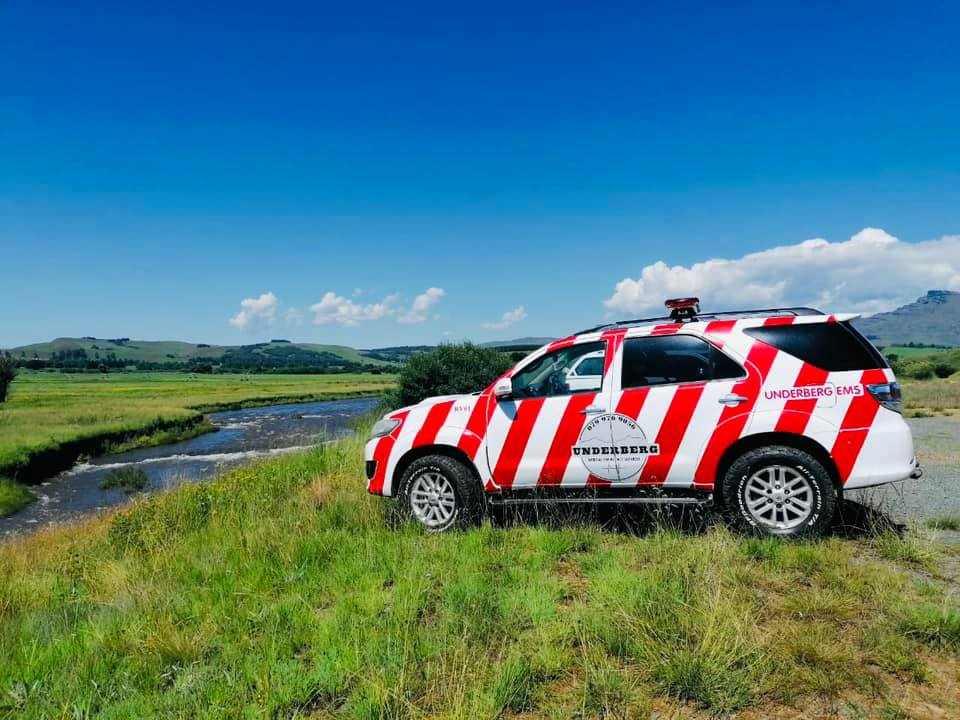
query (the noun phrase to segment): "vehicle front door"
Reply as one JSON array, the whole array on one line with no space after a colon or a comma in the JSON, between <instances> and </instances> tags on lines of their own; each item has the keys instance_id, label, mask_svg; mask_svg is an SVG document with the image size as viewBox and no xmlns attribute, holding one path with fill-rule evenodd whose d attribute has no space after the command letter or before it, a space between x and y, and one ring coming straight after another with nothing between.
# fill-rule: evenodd
<instances>
[{"instance_id":1,"label":"vehicle front door","mask_svg":"<svg viewBox=\"0 0 960 720\"><path fill-rule=\"evenodd\" d=\"M604 387L603 369L607 342L602 340L572 344L550 351L519 368L512 376L513 396L495 402L489 417L485 443L489 468L494 484L503 489L564 485L586 480L586 473L578 471L573 456L582 431L592 418L609 414L610 382ZM583 374L573 374L584 360L600 357L600 374L589 371L594 369L588 366ZM609 472L617 472L612 465Z\"/></svg>"}]
</instances>

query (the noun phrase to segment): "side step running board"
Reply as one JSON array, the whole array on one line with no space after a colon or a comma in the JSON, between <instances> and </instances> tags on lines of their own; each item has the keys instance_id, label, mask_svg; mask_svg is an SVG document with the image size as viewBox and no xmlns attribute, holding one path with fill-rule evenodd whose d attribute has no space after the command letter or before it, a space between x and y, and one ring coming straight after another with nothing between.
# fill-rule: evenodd
<instances>
[{"instance_id":1,"label":"side step running board","mask_svg":"<svg viewBox=\"0 0 960 720\"><path fill-rule=\"evenodd\" d=\"M531 505L542 504L546 505L561 504L623 504L646 505L705 505L713 502L711 497L700 498L690 497L612 497L572 498L501 498L493 497L488 501L493 505Z\"/></svg>"}]
</instances>

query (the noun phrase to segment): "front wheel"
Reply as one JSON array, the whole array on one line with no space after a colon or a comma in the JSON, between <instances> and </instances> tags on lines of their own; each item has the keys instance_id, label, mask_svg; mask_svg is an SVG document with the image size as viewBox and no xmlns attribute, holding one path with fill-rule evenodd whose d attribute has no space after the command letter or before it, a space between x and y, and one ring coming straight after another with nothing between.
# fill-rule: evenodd
<instances>
[{"instance_id":1,"label":"front wheel","mask_svg":"<svg viewBox=\"0 0 960 720\"><path fill-rule=\"evenodd\" d=\"M463 463L451 457L440 455L431 455L414 460L404 472L401 480L399 498L407 515L432 532L441 532L455 527L462 528L477 524L482 513L483 504L479 481Z\"/></svg>"},{"instance_id":2,"label":"front wheel","mask_svg":"<svg viewBox=\"0 0 960 720\"><path fill-rule=\"evenodd\" d=\"M787 446L773 446L748 451L734 461L724 476L722 490L726 518L733 528L762 535L788 537L817 536L823 534L830 525L837 503L837 492L829 472L815 457L799 449Z\"/></svg>"}]
</instances>

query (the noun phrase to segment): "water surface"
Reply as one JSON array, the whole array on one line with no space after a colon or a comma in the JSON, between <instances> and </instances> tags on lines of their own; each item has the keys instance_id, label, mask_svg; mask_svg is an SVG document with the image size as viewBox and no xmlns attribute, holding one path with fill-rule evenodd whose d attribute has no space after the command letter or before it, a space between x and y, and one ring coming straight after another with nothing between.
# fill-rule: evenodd
<instances>
[{"instance_id":1,"label":"water surface","mask_svg":"<svg viewBox=\"0 0 960 720\"><path fill-rule=\"evenodd\" d=\"M44 525L123 504L131 497L119 489L101 490L100 483L111 470L132 466L142 469L150 480L143 493L173 487L179 484L207 479L221 471L248 463L255 459L299 451L323 442L351 435L353 420L373 409L378 400L374 398L355 399L279 405L213 413L208 416L217 431L177 443L106 456L81 464L31 488L38 500L20 512L0 520L0 536L9 536L30 531Z\"/></svg>"}]
</instances>

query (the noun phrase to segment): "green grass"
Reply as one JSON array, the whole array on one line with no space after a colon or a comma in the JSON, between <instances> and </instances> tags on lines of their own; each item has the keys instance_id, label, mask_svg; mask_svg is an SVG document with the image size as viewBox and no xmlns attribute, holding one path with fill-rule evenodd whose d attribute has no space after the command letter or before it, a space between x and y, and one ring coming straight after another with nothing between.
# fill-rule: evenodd
<instances>
[{"instance_id":1,"label":"green grass","mask_svg":"<svg viewBox=\"0 0 960 720\"><path fill-rule=\"evenodd\" d=\"M885 346L881 351L885 356L896 355L900 358L905 359L912 359L922 357L936 356L942 353L951 351L953 348L930 348L899 346Z\"/></svg>"},{"instance_id":2,"label":"green grass","mask_svg":"<svg viewBox=\"0 0 960 720\"><path fill-rule=\"evenodd\" d=\"M44 372L21 372L11 387L10 398L0 406L0 472L11 477L37 453L52 450L72 441L105 436L121 436L113 442L127 442L138 434L162 433L155 440L165 441L163 432L173 430L180 438L185 430L197 431L202 411L234 406L326 399L383 393L395 383L391 376L362 374L300 375L195 375L184 373L63 374Z\"/></svg>"},{"instance_id":3,"label":"green grass","mask_svg":"<svg viewBox=\"0 0 960 720\"><path fill-rule=\"evenodd\" d=\"M950 686L935 669L956 662L958 609L949 588L924 570L931 559L886 537L796 543L738 538L717 527L697 536L664 529L640 537L600 531L593 526L483 528L436 536L397 521L390 502L364 494L360 438L243 468L216 480L145 498L117 514L0 545L0 712L13 717L329 717L346 718L649 717L654 707L663 717L710 717L752 708L773 718L785 706L853 702L875 715L901 695L905 685L924 682L924 700L948 717Z\"/></svg>"},{"instance_id":4,"label":"green grass","mask_svg":"<svg viewBox=\"0 0 960 720\"><path fill-rule=\"evenodd\" d=\"M929 529L941 530L960 531L960 516L954 515L945 515L939 517L928 519L925 524Z\"/></svg>"},{"instance_id":5,"label":"green grass","mask_svg":"<svg viewBox=\"0 0 960 720\"><path fill-rule=\"evenodd\" d=\"M21 485L0 476L0 517L10 514L30 504L35 499L28 489Z\"/></svg>"},{"instance_id":6,"label":"green grass","mask_svg":"<svg viewBox=\"0 0 960 720\"><path fill-rule=\"evenodd\" d=\"M126 467L113 470L107 474L99 484L101 489L110 489L115 488L120 489L126 493L130 494L145 488L149 481L147 474L141 468L131 467Z\"/></svg>"}]
</instances>

